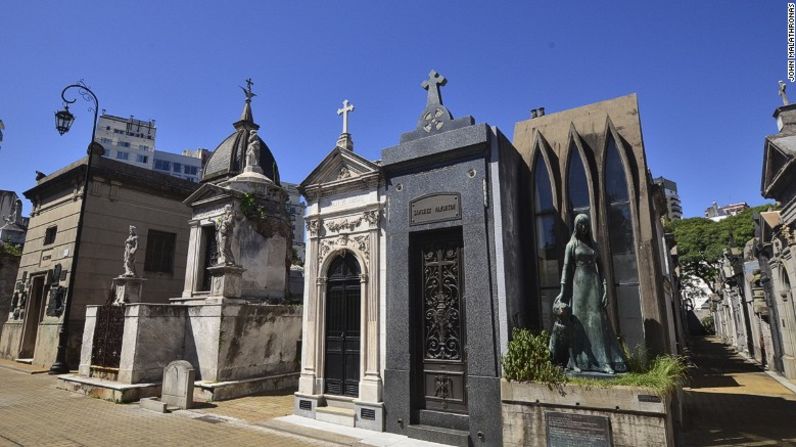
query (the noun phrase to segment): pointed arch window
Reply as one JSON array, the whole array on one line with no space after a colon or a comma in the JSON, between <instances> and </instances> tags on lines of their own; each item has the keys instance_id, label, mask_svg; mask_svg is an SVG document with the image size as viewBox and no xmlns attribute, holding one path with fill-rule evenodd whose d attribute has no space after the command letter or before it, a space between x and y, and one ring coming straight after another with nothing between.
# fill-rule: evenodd
<instances>
[{"instance_id":1,"label":"pointed arch window","mask_svg":"<svg viewBox=\"0 0 796 447\"><path fill-rule=\"evenodd\" d=\"M567 179L567 198L569 214L569 225L571 230L576 214L585 214L592 218L591 213L591 204L588 184L588 180L583 162L575 144L572 142L569 152Z\"/></svg>"},{"instance_id":2,"label":"pointed arch window","mask_svg":"<svg viewBox=\"0 0 796 447\"><path fill-rule=\"evenodd\" d=\"M616 142L609 133L606 149L605 188L607 203L607 216L609 243L613 276L613 284L618 307L620 331L630 347L643 343L643 335L640 331L643 326L640 304L638 274L630 197L626 173Z\"/></svg>"},{"instance_id":3,"label":"pointed arch window","mask_svg":"<svg viewBox=\"0 0 796 447\"><path fill-rule=\"evenodd\" d=\"M536 278L538 303L541 307L540 311L542 327L549 330L552 325L552 309L553 301L560 288L559 281L560 268L558 255L559 249L559 241L557 227L558 214L554 204L552 184L549 172L540 148L538 146L533 166L533 210Z\"/></svg>"}]
</instances>

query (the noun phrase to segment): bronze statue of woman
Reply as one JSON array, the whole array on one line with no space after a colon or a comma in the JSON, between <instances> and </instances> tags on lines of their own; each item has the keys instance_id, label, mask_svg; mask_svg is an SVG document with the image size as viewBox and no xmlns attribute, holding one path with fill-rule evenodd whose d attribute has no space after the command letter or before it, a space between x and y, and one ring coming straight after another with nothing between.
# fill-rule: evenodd
<instances>
[{"instance_id":1,"label":"bronze statue of woman","mask_svg":"<svg viewBox=\"0 0 796 447\"><path fill-rule=\"evenodd\" d=\"M606 286L600 265L599 251L591 233L590 218L584 214L580 214L575 217L573 233L565 248L565 252L561 283L561 293L555 300L558 306L568 306L570 311L566 320L569 348L568 368L576 372L587 371L596 371L610 374L627 371L627 363L606 314Z\"/></svg>"}]
</instances>

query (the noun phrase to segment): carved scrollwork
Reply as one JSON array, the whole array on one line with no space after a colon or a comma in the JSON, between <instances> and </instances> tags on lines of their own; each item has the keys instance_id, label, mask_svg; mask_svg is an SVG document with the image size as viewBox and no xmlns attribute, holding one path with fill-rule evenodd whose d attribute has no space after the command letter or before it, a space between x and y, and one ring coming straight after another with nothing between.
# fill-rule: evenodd
<instances>
[{"instance_id":1,"label":"carved scrollwork","mask_svg":"<svg viewBox=\"0 0 796 447\"><path fill-rule=\"evenodd\" d=\"M340 170L337 178L338 180L350 178L352 175L351 171L345 166L343 166Z\"/></svg>"},{"instance_id":2,"label":"carved scrollwork","mask_svg":"<svg viewBox=\"0 0 796 447\"><path fill-rule=\"evenodd\" d=\"M363 212L363 217L366 222L372 227L377 226L380 218L381 210L371 210Z\"/></svg>"},{"instance_id":3,"label":"carved scrollwork","mask_svg":"<svg viewBox=\"0 0 796 447\"><path fill-rule=\"evenodd\" d=\"M307 231L309 232L311 236L317 236L320 228L320 220L318 219L308 219L305 223Z\"/></svg>"},{"instance_id":4,"label":"carved scrollwork","mask_svg":"<svg viewBox=\"0 0 796 447\"><path fill-rule=\"evenodd\" d=\"M354 231L359 225L363 221L363 216L358 218L346 219L337 220L332 222L327 222L325 225L328 230L332 232L339 232L343 230Z\"/></svg>"},{"instance_id":5,"label":"carved scrollwork","mask_svg":"<svg viewBox=\"0 0 796 447\"><path fill-rule=\"evenodd\" d=\"M345 233L338 236L338 237L326 239L321 242L319 250L319 258L318 265L322 266L325 259L333 251L342 248L347 248L357 252L364 258L365 262L369 262L369 235L366 234L358 235L352 237Z\"/></svg>"}]
</instances>

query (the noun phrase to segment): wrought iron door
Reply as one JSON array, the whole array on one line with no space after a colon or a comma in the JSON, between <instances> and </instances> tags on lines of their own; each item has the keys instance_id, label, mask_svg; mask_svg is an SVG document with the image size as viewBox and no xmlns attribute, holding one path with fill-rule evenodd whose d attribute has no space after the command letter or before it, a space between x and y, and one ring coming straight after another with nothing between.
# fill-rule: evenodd
<instances>
[{"instance_id":1,"label":"wrought iron door","mask_svg":"<svg viewBox=\"0 0 796 447\"><path fill-rule=\"evenodd\" d=\"M112 368L118 368L120 363L120 356L123 338L125 309L124 306L105 305L97 308L92 349L91 365Z\"/></svg>"},{"instance_id":2,"label":"wrought iron door","mask_svg":"<svg viewBox=\"0 0 796 447\"><path fill-rule=\"evenodd\" d=\"M418 360L418 386L422 408L433 410L463 413L467 413L466 388L466 364L464 304L464 281L462 267L462 245L461 229L436 233L417 239L412 261L419 269L415 275L413 301L419 314L415 321L422 327L422 332L415 328L415 333L421 335L416 345L420 355L413 356Z\"/></svg>"},{"instance_id":3,"label":"wrought iron door","mask_svg":"<svg viewBox=\"0 0 796 447\"><path fill-rule=\"evenodd\" d=\"M327 284L326 302L325 371L325 393L345 396L358 397L360 361L360 271L357 260L351 255L344 255L334 260L329 269Z\"/></svg>"}]
</instances>

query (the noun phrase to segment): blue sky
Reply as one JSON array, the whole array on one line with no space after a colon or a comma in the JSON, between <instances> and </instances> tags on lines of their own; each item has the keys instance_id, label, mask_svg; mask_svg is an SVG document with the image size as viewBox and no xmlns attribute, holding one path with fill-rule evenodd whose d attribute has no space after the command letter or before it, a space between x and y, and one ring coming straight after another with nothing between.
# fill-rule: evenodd
<instances>
[{"instance_id":1,"label":"blue sky","mask_svg":"<svg viewBox=\"0 0 796 447\"><path fill-rule=\"evenodd\" d=\"M449 79L442 96L455 116L470 114L513 135L514 122L529 118L529 109L544 106L549 113L634 92L638 93L647 158L654 175L664 175L678 182L686 216L700 215L712 201L762 203L759 191L763 136L777 132L771 113L780 103L776 81L786 78L786 2L771 1L562 2L370 1L214 2L199 1L5 2L0 7L0 117L7 127L0 151L0 188L21 192L35 185L35 170L50 172L82 156L90 138L91 116L84 102L73 107L77 120L69 133L60 137L54 128L53 112L60 108L60 91L65 85L84 78L108 113L158 121L158 149L174 151L198 147L215 148L231 131L244 103L239 87L248 76L255 81L254 116L287 181L300 182L333 147L342 125L335 113L344 97L356 105L350 124L357 151L375 160L383 148L397 144L400 133L413 129L426 97L419 85L432 67Z\"/></svg>"}]
</instances>

